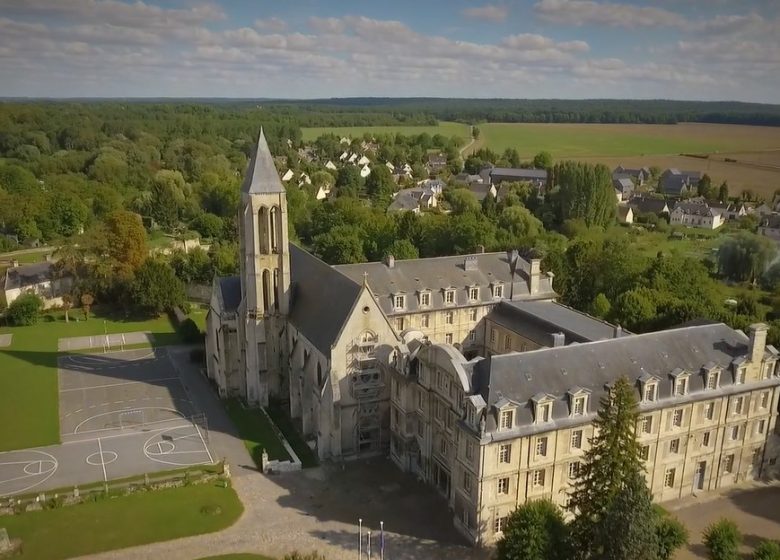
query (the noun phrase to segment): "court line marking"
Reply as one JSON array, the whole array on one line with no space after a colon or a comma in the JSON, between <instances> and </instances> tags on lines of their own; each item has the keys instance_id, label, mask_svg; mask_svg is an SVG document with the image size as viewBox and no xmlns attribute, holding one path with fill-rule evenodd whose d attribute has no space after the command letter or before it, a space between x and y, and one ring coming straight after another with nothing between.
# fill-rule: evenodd
<instances>
[{"instance_id":1,"label":"court line marking","mask_svg":"<svg viewBox=\"0 0 780 560\"><path fill-rule=\"evenodd\" d=\"M64 435L76 435L80 433L89 433L109 430L124 429L119 427L88 430L80 432L79 429L85 423L101 416L104 416L116 413L122 413L137 410L162 410L173 413L181 417L185 417L183 413L175 409L164 407L133 407L125 409L117 410L112 410L92 416L82 421L75 427L73 432ZM161 421L153 421L155 422L144 423L144 425L158 423ZM112 404L110 403L104 403L102 405Z\"/></svg>"},{"instance_id":2,"label":"court line marking","mask_svg":"<svg viewBox=\"0 0 780 560\"><path fill-rule=\"evenodd\" d=\"M101 436L98 438L91 438L77 439L62 442L62 445L70 445L94 442L98 439L114 439L124 437L136 437L141 435L145 435L156 432L165 432L163 431L178 429L192 426L192 424L184 424L176 426L151 429L143 432L128 432L111 435ZM64 434L67 435L74 435L72 434ZM81 432L82 434L88 432Z\"/></svg>"},{"instance_id":3,"label":"court line marking","mask_svg":"<svg viewBox=\"0 0 780 560\"><path fill-rule=\"evenodd\" d=\"M102 446L100 438L97 439L99 449L102 469L103 472L104 482L107 482L107 477L105 460L103 454Z\"/></svg>"},{"instance_id":4,"label":"court line marking","mask_svg":"<svg viewBox=\"0 0 780 560\"><path fill-rule=\"evenodd\" d=\"M167 377L165 378L155 378L143 380L100 385L82 387L78 388L62 389L60 393L80 391L114 387L137 384L145 384L160 381L179 380L179 377Z\"/></svg>"},{"instance_id":5,"label":"court line marking","mask_svg":"<svg viewBox=\"0 0 780 560\"><path fill-rule=\"evenodd\" d=\"M46 476L37 482L16 490L0 495L1 496L5 497L27 492L44 483L55 474L58 468L59 464L56 458L52 455L46 452L38 450L22 450L27 453L37 453L45 456L50 459L51 467L50 471L47 472ZM15 477L11 479L0 480L0 486L7 483L41 475L30 475L28 474L21 477ZM24 463L29 463L34 461L27 461ZM15 452L6 452L9 453L17 453Z\"/></svg>"},{"instance_id":6,"label":"court line marking","mask_svg":"<svg viewBox=\"0 0 780 560\"><path fill-rule=\"evenodd\" d=\"M200 430L198 425L194 423L193 423L199 436L202 443L208 455L209 459L209 464L213 464L214 463L213 458Z\"/></svg>"},{"instance_id":7,"label":"court line marking","mask_svg":"<svg viewBox=\"0 0 780 560\"><path fill-rule=\"evenodd\" d=\"M205 449L212 463L206 463L202 461L192 463L184 463L167 461L153 457L147 450L153 439L160 436L160 434L156 434L147 439L142 448L145 456L150 460L159 463L185 467L186 466L193 466L205 464L213 464L213 459L207 447ZM191 426L197 427L193 422L189 425ZM200 450L201 453L204 450Z\"/></svg>"}]
</instances>

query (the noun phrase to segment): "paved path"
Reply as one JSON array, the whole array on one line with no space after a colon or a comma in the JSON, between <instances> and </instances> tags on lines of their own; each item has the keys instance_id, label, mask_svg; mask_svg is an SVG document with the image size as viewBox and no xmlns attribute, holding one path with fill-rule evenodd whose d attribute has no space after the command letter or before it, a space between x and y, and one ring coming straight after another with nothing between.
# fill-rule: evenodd
<instances>
[{"instance_id":1,"label":"paved path","mask_svg":"<svg viewBox=\"0 0 780 560\"><path fill-rule=\"evenodd\" d=\"M236 524L222 532L197 536L83 557L95 560L146 560L150 558L164 558L168 560L189 560L213 555L243 552L256 552L281 558L285 554L295 551L307 552L317 550L329 560L354 559L357 554L358 529L353 523L340 520L323 520L305 508L281 507L291 496L285 487L292 477L317 476L318 468L297 473L290 473L272 478L256 473L235 479L234 486L245 506L245 512ZM441 545L430 539L401 535L388 531L386 535L386 558L396 560L443 559L484 560L488 557L485 552L458 545Z\"/></svg>"}]
</instances>

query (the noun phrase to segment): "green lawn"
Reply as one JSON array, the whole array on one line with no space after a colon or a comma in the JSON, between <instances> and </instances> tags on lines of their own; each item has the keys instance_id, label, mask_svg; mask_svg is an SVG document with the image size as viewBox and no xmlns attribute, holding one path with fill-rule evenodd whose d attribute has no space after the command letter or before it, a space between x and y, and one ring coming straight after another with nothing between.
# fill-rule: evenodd
<instances>
[{"instance_id":1,"label":"green lawn","mask_svg":"<svg viewBox=\"0 0 780 560\"><path fill-rule=\"evenodd\" d=\"M458 136L465 142L470 138L470 130L468 125L452 122L441 122L436 126L372 126L350 127L320 127L302 128L303 141L311 141L323 134L329 133L354 138L360 138L367 132L378 134L387 134L418 135L426 132L431 135L440 134L447 137Z\"/></svg>"},{"instance_id":2,"label":"green lawn","mask_svg":"<svg viewBox=\"0 0 780 560\"><path fill-rule=\"evenodd\" d=\"M280 430L284 435L290 445L298 456L301 461L303 468L307 468L317 466L318 460L314 452L305 442L298 431L294 426L286 409L277 402L271 401L268 410L269 415Z\"/></svg>"},{"instance_id":3,"label":"green lawn","mask_svg":"<svg viewBox=\"0 0 780 560\"><path fill-rule=\"evenodd\" d=\"M230 399L225 402L226 410L237 429L255 463L260 467L262 452L264 448L271 460L289 461L291 458L273 429L272 425L266 417L260 410L244 408L237 399Z\"/></svg>"},{"instance_id":4,"label":"green lawn","mask_svg":"<svg viewBox=\"0 0 780 560\"><path fill-rule=\"evenodd\" d=\"M516 148L522 156L528 158L543 150L552 153L553 159L603 156L631 156L691 153L705 153L753 150L776 147L780 141L780 133L773 134L762 131L751 139L742 135L739 128L728 128L733 125L704 125L694 124L672 125L565 124L492 123L479 124L480 137L476 147L485 146L502 153L506 148ZM741 134L730 134L731 130Z\"/></svg>"},{"instance_id":5,"label":"green lawn","mask_svg":"<svg viewBox=\"0 0 780 560\"><path fill-rule=\"evenodd\" d=\"M233 524L241 515L243 507L233 489L204 484L137 494L44 511L27 513L2 518L2 523L11 538L22 538L24 551L20 559L52 560L61 559L221 530ZM221 508L221 513L213 514L216 507Z\"/></svg>"},{"instance_id":6,"label":"green lawn","mask_svg":"<svg viewBox=\"0 0 780 560\"><path fill-rule=\"evenodd\" d=\"M58 338L101 334L105 331L111 333L149 331L154 334L156 346L177 343L179 339L167 316L149 320L127 320L102 314L99 308L95 308L94 316L85 322L80 310L71 310L71 322L65 323L62 312L50 312L51 322L43 320L37 324L27 327L1 327L0 333L13 333L12 346L0 350L0 451L56 444L59 440L57 358L57 342Z\"/></svg>"}]
</instances>

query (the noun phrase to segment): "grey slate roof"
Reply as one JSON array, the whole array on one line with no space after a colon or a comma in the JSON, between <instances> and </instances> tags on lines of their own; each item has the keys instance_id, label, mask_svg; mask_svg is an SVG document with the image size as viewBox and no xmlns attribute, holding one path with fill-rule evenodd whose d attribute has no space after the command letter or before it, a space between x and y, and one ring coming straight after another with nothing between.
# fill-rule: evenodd
<instances>
[{"instance_id":1,"label":"grey slate roof","mask_svg":"<svg viewBox=\"0 0 780 560\"><path fill-rule=\"evenodd\" d=\"M701 178L701 173L697 171L681 171L674 168L670 168L663 172L659 180L661 191L667 194L679 195L684 187L695 187Z\"/></svg>"},{"instance_id":2,"label":"grey slate roof","mask_svg":"<svg viewBox=\"0 0 780 560\"><path fill-rule=\"evenodd\" d=\"M543 169L505 168L494 167L489 171L489 175L492 182L511 181L547 181L547 171Z\"/></svg>"},{"instance_id":3,"label":"grey slate roof","mask_svg":"<svg viewBox=\"0 0 780 560\"><path fill-rule=\"evenodd\" d=\"M487 318L543 346L553 346L552 333L564 333L565 344L576 342L580 343L613 338L617 327L553 301L502 301L488 314ZM629 335L625 330L620 332Z\"/></svg>"},{"instance_id":4,"label":"grey slate roof","mask_svg":"<svg viewBox=\"0 0 780 560\"><path fill-rule=\"evenodd\" d=\"M491 191L492 185L486 183L478 182L473 182L469 184L468 189L475 197L478 202L482 202L488 195Z\"/></svg>"},{"instance_id":5,"label":"grey slate roof","mask_svg":"<svg viewBox=\"0 0 780 560\"><path fill-rule=\"evenodd\" d=\"M331 349L349 315L362 288L362 277L360 283L355 282L340 272L304 250L290 243L291 290L289 319L295 328L326 356L330 356Z\"/></svg>"},{"instance_id":6,"label":"grey slate roof","mask_svg":"<svg viewBox=\"0 0 780 560\"><path fill-rule=\"evenodd\" d=\"M244 175L244 181L241 189L243 193L253 194L274 193L283 193L285 190L278 175L275 165L262 129L259 134L257 145L255 151L250 160L246 171Z\"/></svg>"},{"instance_id":7,"label":"grey slate roof","mask_svg":"<svg viewBox=\"0 0 780 560\"><path fill-rule=\"evenodd\" d=\"M663 212L665 208L668 208L666 200L658 198L634 197L628 203L636 212L644 214L645 213L650 213L659 214Z\"/></svg>"},{"instance_id":8,"label":"grey slate roof","mask_svg":"<svg viewBox=\"0 0 780 560\"><path fill-rule=\"evenodd\" d=\"M41 263L30 264L9 268L6 273L5 284L5 290L10 290L20 288L25 288L52 280L52 262L39 262Z\"/></svg>"},{"instance_id":9,"label":"grey slate roof","mask_svg":"<svg viewBox=\"0 0 780 560\"><path fill-rule=\"evenodd\" d=\"M384 313L389 316L424 310L434 310L494 302L490 289L491 284L500 282L504 284L503 292L504 299L513 295L515 299L549 299L556 296L552 286L552 279L545 274L541 274L539 292L533 295L529 293L528 277L523 267L528 267L528 262L521 258L513 276L510 270L507 253L481 253L475 255L427 258L395 261L392 268L382 262L342 265L333 267L357 283L362 283L364 273L368 273L368 283ZM421 290L429 290L431 294L431 306L426 308L420 308L418 295ZM396 310L393 306L393 297L397 293L406 295L406 306L404 310ZM470 303L467 289L472 286L480 286L479 301ZM446 288L455 288L455 304L444 304ZM464 264L468 258L473 265L473 269L467 270Z\"/></svg>"},{"instance_id":10,"label":"grey slate roof","mask_svg":"<svg viewBox=\"0 0 780 560\"><path fill-rule=\"evenodd\" d=\"M502 399L507 399L517 404L515 416L515 429L507 432L506 437L517 437L518 431L551 430L557 424L570 422L567 392L578 386L591 392L587 411L592 414L597 409L599 400L606 392L606 385L625 375L634 384L642 374L658 377L658 400L663 401L672 399L671 375L678 367L690 373L688 399L694 399L705 391L705 379L701 372L705 363L723 368L720 378L720 391L734 385L730 367L731 362L747 353L748 337L740 331L734 330L723 324L713 324L676 329L568 346L492 356L476 364L472 380L474 392L480 393L490 407ZM533 425L533 411L531 398L541 392L554 396L552 421L539 427ZM493 432L496 428L495 415L488 414L485 429ZM776 355L776 350L768 346L766 351Z\"/></svg>"},{"instance_id":11,"label":"grey slate roof","mask_svg":"<svg viewBox=\"0 0 780 560\"><path fill-rule=\"evenodd\" d=\"M674 207L674 211L678 211L686 214L700 216L711 216L715 214L721 214L720 210L710 208L706 203L686 202L678 202Z\"/></svg>"},{"instance_id":12,"label":"grey slate roof","mask_svg":"<svg viewBox=\"0 0 780 560\"><path fill-rule=\"evenodd\" d=\"M236 312L241 302L241 281L240 276L227 276L218 279L221 294L224 307L224 311L232 312Z\"/></svg>"},{"instance_id":13,"label":"grey slate roof","mask_svg":"<svg viewBox=\"0 0 780 560\"><path fill-rule=\"evenodd\" d=\"M613 186L622 193L630 192L634 190L635 186L632 180L627 177L622 178L613 178Z\"/></svg>"},{"instance_id":14,"label":"grey slate roof","mask_svg":"<svg viewBox=\"0 0 780 560\"><path fill-rule=\"evenodd\" d=\"M418 209L420 201L423 191L419 189L409 189L408 192L400 191L387 208L388 211L410 211ZM415 196L416 193L420 196Z\"/></svg>"}]
</instances>

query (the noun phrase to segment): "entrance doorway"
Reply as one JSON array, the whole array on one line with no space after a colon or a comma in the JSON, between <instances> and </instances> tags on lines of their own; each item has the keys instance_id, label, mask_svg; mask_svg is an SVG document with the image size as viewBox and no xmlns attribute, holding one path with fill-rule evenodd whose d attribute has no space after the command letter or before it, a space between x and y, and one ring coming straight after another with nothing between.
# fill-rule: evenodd
<instances>
[{"instance_id":1,"label":"entrance doorway","mask_svg":"<svg viewBox=\"0 0 780 560\"><path fill-rule=\"evenodd\" d=\"M439 492L446 497L449 498L450 488L450 473L438 463L434 461L433 468L433 481L434 485Z\"/></svg>"},{"instance_id":2,"label":"entrance doorway","mask_svg":"<svg viewBox=\"0 0 780 560\"><path fill-rule=\"evenodd\" d=\"M695 490L704 490L704 485L706 469L706 461L702 461L697 463L694 475L694 482L693 486Z\"/></svg>"}]
</instances>

